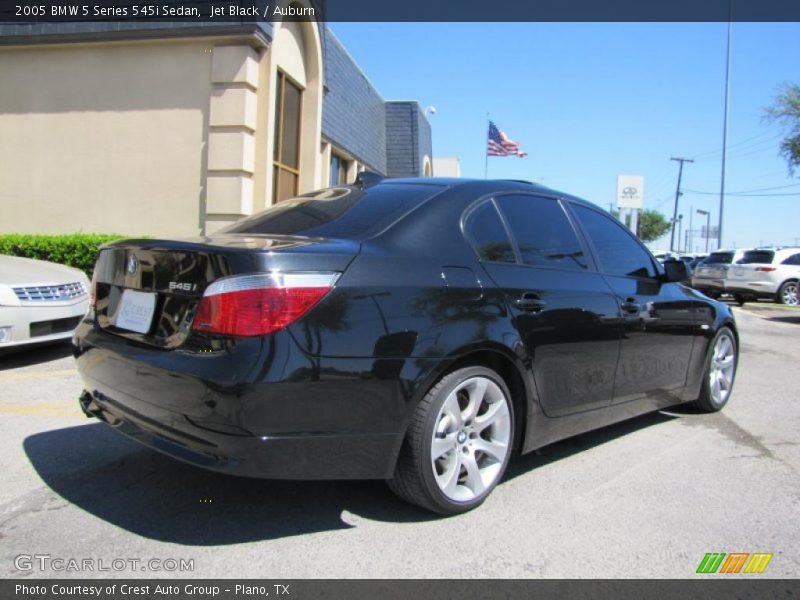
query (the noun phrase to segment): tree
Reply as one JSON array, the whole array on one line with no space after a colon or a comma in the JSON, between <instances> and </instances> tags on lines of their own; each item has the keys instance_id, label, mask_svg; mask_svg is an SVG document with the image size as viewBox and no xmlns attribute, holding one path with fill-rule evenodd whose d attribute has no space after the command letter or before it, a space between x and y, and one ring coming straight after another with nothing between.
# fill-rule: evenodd
<instances>
[{"instance_id":1,"label":"tree","mask_svg":"<svg viewBox=\"0 0 800 600\"><path fill-rule=\"evenodd\" d=\"M777 122L787 130L786 136L780 144L780 153L786 159L790 174L794 174L795 168L800 167L800 84L784 84L775 98L773 105L765 109L765 118L770 121Z\"/></svg>"},{"instance_id":2,"label":"tree","mask_svg":"<svg viewBox=\"0 0 800 600\"><path fill-rule=\"evenodd\" d=\"M648 242L653 241L659 238L669 231L671 227L670 221L663 215L655 210L644 209L639 212L638 237L644 242ZM615 210L611 214L618 219L620 219L620 212Z\"/></svg>"},{"instance_id":3,"label":"tree","mask_svg":"<svg viewBox=\"0 0 800 600\"><path fill-rule=\"evenodd\" d=\"M654 210L645 209L639 212L639 237L642 241L647 242L653 241L659 238L669 231L671 227L670 221L662 214Z\"/></svg>"}]
</instances>

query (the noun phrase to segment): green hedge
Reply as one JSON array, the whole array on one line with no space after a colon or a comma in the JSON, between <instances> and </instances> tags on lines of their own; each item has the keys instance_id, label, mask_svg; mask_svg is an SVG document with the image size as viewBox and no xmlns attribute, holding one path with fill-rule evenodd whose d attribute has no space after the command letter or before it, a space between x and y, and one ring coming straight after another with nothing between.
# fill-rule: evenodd
<instances>
[{"instance_id":1,"label":"green hedge","mask_svg":"<svg viewBox=\"0 0 800 600\"><path fill-rule=\"evenodd\" d=\"M22 234L0 234L0 254L37 259L68 265L82 270L91 277L99 246L104 243L122 238L127 236L108 234L33 235Z\"/></svg>"}]
</instances>

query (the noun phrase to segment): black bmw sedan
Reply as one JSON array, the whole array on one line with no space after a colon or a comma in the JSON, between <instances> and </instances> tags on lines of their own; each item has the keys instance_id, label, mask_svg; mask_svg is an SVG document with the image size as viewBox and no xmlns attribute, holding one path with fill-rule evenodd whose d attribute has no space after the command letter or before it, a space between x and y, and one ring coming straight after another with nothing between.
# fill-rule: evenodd
<instances>
[{"instance_id":1,"label":"black bmw sedan","mask_svg":"<svg viewBox=\"0 0 800 600\"><path fill-rule=\"evenodd\" d=\"M86 388L80 399L83 411L150 447L197 466L243 476L304 479L385 479L402 498L437 513L454 514L479 506L501 480L510 458L569 436L673 405L690 402L703 411L719 411L729 400L737 364L738 335L730 308L678 283L687 276L684 262L660 264L626 228L595 205L525 181L364 178L354 185L321 190L283 202L211 236L185 240L125 240L106 245L99 254L92 285L92 307L74 336L75 355Z\"/></svg>"}]
</instances>

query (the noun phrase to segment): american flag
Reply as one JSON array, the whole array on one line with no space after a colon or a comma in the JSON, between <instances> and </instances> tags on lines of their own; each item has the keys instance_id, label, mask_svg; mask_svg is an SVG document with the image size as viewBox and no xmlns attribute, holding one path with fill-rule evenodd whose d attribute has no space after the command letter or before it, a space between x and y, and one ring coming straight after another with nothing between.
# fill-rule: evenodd
<instances>
[{"instance_id":1,"label":"american flag","mask_svg":"<svg viewBox=\"0 0 800 600\"><path fill-rule=\"evenodd\" d=\"M487 152L489 156L506 156L513 155L521 157L526 157L527 153L520 150L517 142L509 139L503 131L498 129L494 122L489 121L488 138L488 143Z\"/></svg>"}]
</instances>

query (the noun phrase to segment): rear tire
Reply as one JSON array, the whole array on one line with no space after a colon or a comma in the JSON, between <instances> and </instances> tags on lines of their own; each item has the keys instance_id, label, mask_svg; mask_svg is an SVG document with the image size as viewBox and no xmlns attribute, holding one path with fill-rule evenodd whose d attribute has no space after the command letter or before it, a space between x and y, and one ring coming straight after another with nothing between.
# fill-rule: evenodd
<instances>
[{"instance_id":1,"label":"rear tire","mask_svg":"<svg viewBox=\"0 0 800 600\"><path fill-rule=\"evenodd\" d=\"M721 410L727 403L731 395L738 362L738 349L735 337L731 329L723 326L717 333L710 345L705 365L703 382L699 398L691 404L701 412L716 412Z\"/></svg>"},{"instance_id":2,"label":"rear tire","mask_svg":"<svg viewBox=\"0 0 800 600\"><path fill-rule=\"evenodd\" d=\"M406 501L436 513L450 515L466 512L480 505L491 492L503 476L514 446L514 416L511 395L503 379L491 369L475 366L458 369L446 375L433 386L416 408L408 428L393 476L388 483L393 492Z\"/></svg>"},{"instance_id":3,"label":"rear tire","mask_svg":"<svg viewBox=\"0 0 800 600\"><path fill-rule=\"evenodd\" d=\"M783 304L790 306L798 306L800 303L798 300L798 281L789 281L782 284L776 298L777 302Z\"/></svg>"}]
</instances>

